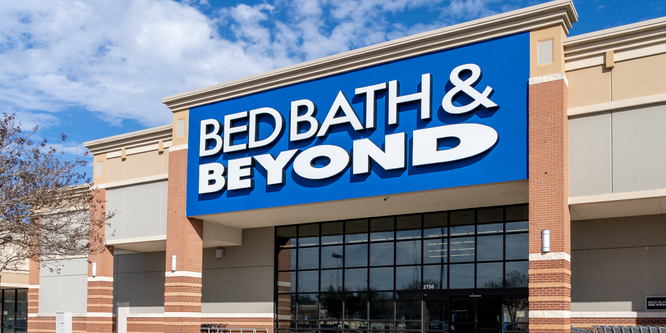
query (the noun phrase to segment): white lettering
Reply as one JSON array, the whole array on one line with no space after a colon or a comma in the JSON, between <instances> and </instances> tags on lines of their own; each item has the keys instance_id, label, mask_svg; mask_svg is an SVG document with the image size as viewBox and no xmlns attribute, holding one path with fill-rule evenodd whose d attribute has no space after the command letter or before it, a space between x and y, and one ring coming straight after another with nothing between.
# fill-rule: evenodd
<instances>
[{"instance_id":1,"label":"white lettering","mask_svg":"<svg viewBox=\"0 0 666 333\"><path fill-rule=\"evenodd\" d=\"M376 127L375 123L376 113L376 95L375 93L379 91L387 88L386 82L378 84L354 89L356 95L361 95L365 94L366 96L365 124L365 129L373 129Z\"/></svg>"},{"instance_id":2,"label":"white lettering","mask_svg":"<svg viewBox=\"0 0 666 333\"><path fill-rule=\"evenodd\" d=\"M214 155L218 153L222 148L222 139L219 134L221 129L220 123L215 119L207 119L201 121L200 130L200 149L199 156L201 157ZM215 145L210 149L208 149L208 140L215 140ZM212 126L212 131L209 133L207 132L208 126Z\"/></svg>"},{"instance_id":3,"label":"white lettering","mask_svg":"<svg viewBox=\"0 0 666 333\"><path fill-rule=\"evenodd\" d=\"M291 101L290 124L290 141L297 141L309 139L315 135L319 126L318 121L314 117L316 113L316 107L312 101L305 99L303 100ZM309 129L304 133L300 133L300 124L305 122L309 124ZM306 107L306 112L301 115L300 112L301 107Z\"/></svg>"},{"instance_id":4,"label":"white lettering","mask_svg":"<svg viewBox=\"0 0 666 333\"><path fill-rule=\"evenodd\" d=\"M295 149L281 152L278 157L274 159L271 154L266 154L255 156L254 158L258 163L262 165L267 172L267 185L277 185L285 183L285 169L287 164L291 161L298 151L299 150Z\"/></svg>"},{"instance_id":5,"label":"white lettering","mask_svg":"<svg viewBox=\"0 0 666 333\"><path fill-rule=\"evenodd\" d=\"M406 133L398 133L385 136L385 151L383 151L371 141L368 139L363 139L354 141L352 150L353 158L353 163L352 170L353 174L362 174L370 172L370 158L385 170L391 170L400 169L405 167L405 151Z\"/></svg>"},{"instance_id":6,"label":"white lettering","mask_svg":"<svg viewBox=\"0 0 666 333\"><path fill-rule=\"evenodd\" d=\"M256 109L250 111L249 122L249 140L248 147L251 149L266 146L274 142L281 133L284 125L284 121L281 115L277 110L267 107ZM275 122L275 126L270 136L262 140L258 140L258 136L257 127L260 115L267 115L272 117Z\"/></svg>"},{"instance_id":7,"label":"white lettering","mask_svg":"<svg viewBox=\"0 0 666 333\"><path fill-rule=\"evenodd\" d=\"M243 157L245 158L234 159L228 161L228 184L227 186L228 190L233 190L253 188L254 182L251 178L253 175L253 169L252 167L254 163L253 159L250 157Z\"/></svg>"},{"instance_id":8,"label":"white lettering","mask_svg":"<svg viewBox=\"0 0 666 333\"><path fill-rule=\"evenodd\" d=\"M446 125L442 126L418 130L413 131L413 154L412 165L419 166L460 160L478 155L490 149L498 141L498 134L493 128L480 124L464 123L462 124ZM446 138L458 138L461 142L455 147L442 150L439 149L439 140Z\"/></svg>"},{"instance_id":9,"label":"white lettering","mask_svg":"<svg viewBox=\"0 0 666 333\"><path fill-rule=\"evenodd\" d=\"M400 104L417 101L421 102L421 120L427 120L431 118L431 73L422 74L421 85L421 92L414 93L409 95L399 96L399 82L395 80L389 82L388 103L388 125L398 125L398 105Z\"/></svg>"},{"instance_id":10,"label":"white lettering","mask_svg":"<svg viewBox=\"0 0 666 333\"><path fill-rule=\"evenodd\" d=\"M348 152L341 147L330 145L320 145L308 149L300 153L293 162L293 170L300 176L307 179L316 180L325 179L336 176L345 170L349 164L350 158ZM316 161L323 158L325 158L329 160L327 165L319 167L314 165Z\"/></svg>"},{"instance_id":11,"label":"white lettering","mask_svg":"<svg viewBox=\"0 0 666 333\"><path fill-rule=\"evenodd\" d=\"M217 163L209 163L207 164L203 164L199 166L199 194L213 193L219 191L224 188L225 184L225 180L224 176L225 168L223 164Z\"/></svg>"},{"instance_id":12,"label":"white lettering","mask_svg":"<svg viewBox=\"0 0 666 333\"><path fill-rule=\"evenodd\" d=\"M363 126L343 92L340 90L324 121L317 135L319 138L327 135L330 127L336 125L348 123L357 131L363 130ZM341 112L341 116L336 116L339 109Z\"/></svg>"},{"instance_id":13,"label":"white lettering","mask_svg":"<svg viewBox=\"0 0 666 333\"><path fill-rule=\"evenodd\" d=\"M247 144L243 143L234 145L232 145L233 141L233 135L236 134L245 132L249 129L247 125L233 126L233 122L247 117L249 112L243 111L233 114L225 115L224 120L224 147L223 152L226 153L243 150L247 149Z\"/></svg>"}]
</instances>

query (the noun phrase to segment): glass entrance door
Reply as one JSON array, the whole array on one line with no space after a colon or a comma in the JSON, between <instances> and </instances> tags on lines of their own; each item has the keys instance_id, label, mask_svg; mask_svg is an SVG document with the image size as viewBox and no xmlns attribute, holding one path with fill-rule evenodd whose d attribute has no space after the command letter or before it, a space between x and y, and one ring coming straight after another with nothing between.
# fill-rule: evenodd
<instances>
[{"instance_id":1,"label":"glass entrance door","mask_svg":"<svg viewBox=\"0 0 666 333\"><path fill-rule=\"evenodd\" d=\"M429 333L441 332L472 333L501 333L503 321L503 306L501 297L446 297L424 300L425 305L424 322L425 331Z\"/></svg>"}]
</instances>

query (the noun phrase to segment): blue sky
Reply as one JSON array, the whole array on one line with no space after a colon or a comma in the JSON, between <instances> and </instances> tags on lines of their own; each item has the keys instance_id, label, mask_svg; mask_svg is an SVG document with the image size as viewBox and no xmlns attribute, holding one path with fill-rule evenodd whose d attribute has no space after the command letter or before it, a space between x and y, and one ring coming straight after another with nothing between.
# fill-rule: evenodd
<instances>
[{"instance_id":1,"label":"blue sky","mask_svg":"<svg viewBox=\"0 0 666 333\"><path fill-rule=\"evenodd\" d=\"M0 1L0 112L16 113L26 128L39 124L41 137L56 138L61 131L68 135L68 143L60 148L71 154L83 154L82 142L169 123L172 114L161 102L162 97L397 38L544 2L540 0L259 0L244 1L224 0L101 0L97 1L51 0ZM662 0L574 0L580 22L574 24L571 36L659 17L666 16L666 2Z\"/></svg>"}]
</instances>

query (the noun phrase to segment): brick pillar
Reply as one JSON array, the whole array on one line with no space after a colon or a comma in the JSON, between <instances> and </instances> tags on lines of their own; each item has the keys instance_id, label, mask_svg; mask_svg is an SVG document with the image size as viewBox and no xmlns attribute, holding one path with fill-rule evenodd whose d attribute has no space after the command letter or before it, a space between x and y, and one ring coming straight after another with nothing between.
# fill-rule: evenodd
<instances>
[{"instance_id":1,"label":"brick pillar","mask_svg":"<svg viewBox=\"0 0 666 333\"><path fill-rule=\"evenodd\" d=\"M39 250L38 244L38 240L34 239L30 240L36 243L31 244L29 264L29 273L28 306L28 314L27 331L30 333L35 332L39 332L41 328L37 320L37 315L39 312L39 301L40 273Z\"/></svg>"},{"instance_id":2,"label":"brick pillar","mask_svg":"<svg viewBox=\"0 0 666 333\"><path fill-rule=\"evenodd\" d=\"M183 333L200 333L201 317L201 298L203 251L203 221L186 217L187 152L187 148L169 152L169 171L168 196L166 262L165 272L165 309L164 332ZM172 258L175 254L177 259L176 270L172 272Z\"/></svg>"},{"instance_id":3,"label":"brick pillar","mask_svg":"<svg viewBox=\"0 0 666 333\"><path fill-rule=\"evenodd\" d=\"M530 239L529 288L530 332L569 332L570 327L571 284L570 243L570 219L568 203L568 120L567 116L568 88L564 74L560 73L530 79L529 94L529 203ZM551 244L549 253L542 253L541 233L545 228L550 230Z\"/></svg>"},{"instance_id":4,"label":"brick pillar","mask_svg":"<svg viewBox=\"0 0 666 333\"><path fill-rule=\"evenodd\" d=\"M91 251L89 255L87 297L87 332L115 332L113 316L113 267L114 263L113 248L98 244L91 246ZM91 217L97 217L104 216L106 209L105 205L106 199L106 193L105 189L99 189L94 192L97 207L91 207ZM97 225L91 223L90 232L91 235L90 240L105 238L105 224ZM92 277L92 263L96 263L96 276Z\"/></svg>"}]
</instances>

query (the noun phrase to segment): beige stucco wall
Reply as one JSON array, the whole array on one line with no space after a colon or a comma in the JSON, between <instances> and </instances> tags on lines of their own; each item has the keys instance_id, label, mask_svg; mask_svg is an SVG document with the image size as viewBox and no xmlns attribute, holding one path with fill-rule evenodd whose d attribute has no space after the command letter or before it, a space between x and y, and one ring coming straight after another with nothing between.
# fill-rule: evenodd
<instances>
[{"instance_id":1,"label":"beige stucco wall","mask_svg":"<svg viewBox=\"0 0 666 333\"><path fill-rule=\"evenodd\" d=\"M578 221L572 221L572 311L645 311L645 296L659 296L666 295L666 284L664 280L666 269L666 215L646 216Z\"/></svg>"},{"instance_id":2,"label":"beige stucco wall","mask_svg":"<svg viewBox=\"0 0 666 333\"><path fill-rule=\"evenodd\" d=\"M108 159L106 163L108 170L106 180L109 183L124 181L141 178L162 175L168 173L168 151L161 153L156 150L152 151L127 155L125 160L119 157Z\"/></svg>"}]
</instances>

